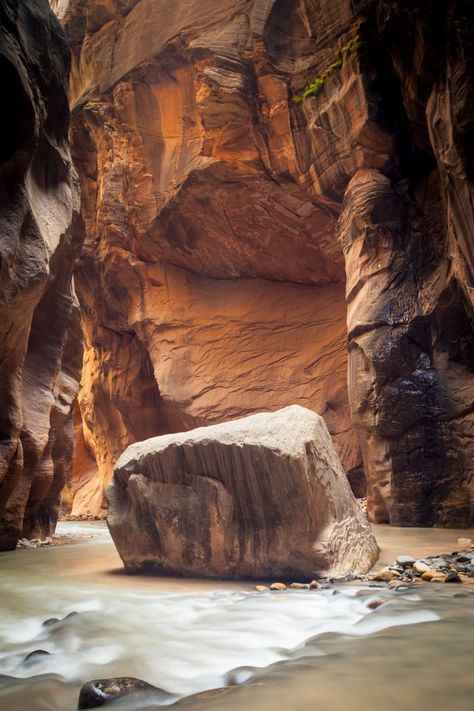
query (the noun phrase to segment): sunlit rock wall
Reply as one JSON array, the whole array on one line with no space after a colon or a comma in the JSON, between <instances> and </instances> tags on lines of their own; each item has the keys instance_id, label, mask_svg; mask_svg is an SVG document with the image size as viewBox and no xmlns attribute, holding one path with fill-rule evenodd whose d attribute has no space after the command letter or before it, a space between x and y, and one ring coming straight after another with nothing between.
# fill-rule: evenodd
<instances>
[{"instance_id":1,"label":"sunlit rock wall","mask_svg":"<svg viewBox=\"0 0 474 711\"><path fill-rule=\"evenodd\" d=\"M77 303L72 286L72 273L81 238L77 179L72 166L68 145L69 116L67 90L70 55L64 35L46 0L26 1L4 0L0 7L0 65L4 101L1 113L0 200L0 550L14 548L20 535L33 537L49 535L54 529L60 492L68 474L73 445L71 406L77 392L81 361L82 340ZM70 227L75 219L77 224L74 239Z\"/></svg>"},{"instance_id":2,"label":"sunlit rock wall","mask_svg":"<svg viewBox=\"0 0 474 711\"><path fill-rule=\"evenodd\" d=\"M393 2L386 0L240 0L167 2L163 0L70 0L63 19L72 47L73 155L80 175L87 237L78 273L78 290L83 312L85 343L83 383L79 398L86 447L99 463L91 508L97 508L97 491L108 482L117 456L131 441L297 403L324 414L347 472L360 471L362 445L372 519L400 524L467 525L472 519L473 390L471 277L472 271L472 165L469 148L472 137L472 31L468 2ZM349 348L349 399L346 382L346 289ZM317 79L318 92L294 102ZM75 511L87 511L87 495Z\"/></svg>"}]
</instances>

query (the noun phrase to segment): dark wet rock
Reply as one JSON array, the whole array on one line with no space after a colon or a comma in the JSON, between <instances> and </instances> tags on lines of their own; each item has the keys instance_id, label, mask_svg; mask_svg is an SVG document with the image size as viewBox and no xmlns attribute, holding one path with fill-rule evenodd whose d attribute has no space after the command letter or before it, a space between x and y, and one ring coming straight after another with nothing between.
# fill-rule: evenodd
<instances>
[{"instance_id":1,"label":"dark wet rock","mask_svg":"<svg viewBox=\"0 0 474 711\"><path fill-rule=\"evenodd\" d=\"M462 581L458 574L456 570L450 570L448 573L444 582L447 583L461 583Z\"/></svg>"},{"instance_id":2,"label":"dark wet rock","mask_svg":"<svg viewBox=\"0 0 474 711\"><path fill-rule=\"evenodd\" d=\"M28 665L33 663L46 656L50 656L50 652L41 649L37 649L29 653L24 659L22 663Z\"/></svg>"},{"instance_id":3,"label":"dark wet rock","mask_svg":"<svg viewBox=\"0 0 474 711\"><path fill-rule=\"evenodd\" d=\"M470 552L468 553L462 553L458 555L454 560L458 563L470 563L473 559L474 561L474 552Z\"/></svg>"},{"instance_id":4,"label":"dark wet rock","mask_svg":"<svg viewBox=\"0 0 474 711\"><path fill-rule=\"evenodd\" d=\"M368 602L367 607L372 610L374 610L381 606L385 601L381 599L376 599Z\"/></svg>"},{"instance_id":5,"label":"dark wet rock","mask_svg":"<svg viewBox=\"0 0 474 711\"><path fill-rule=\"evenodd\" d=\"M79 696L78 705L78 709L87 709L96 708L113 702L126 697L130 698L135 697L143 701L155 701L159 704L165 701L169 701L173 698L171 694L142 680L132 677L117 677L117 678L93 680L85 683L82 687Z\"/></svg>"},{"instance_id":6,"label":"dark wet rock","mask_svg":"<svg viewBox=\"0 0 474 711\"><path fill-rule=\"evenodd\" d=\"M42 623L42 627L50 627L60 622L59 618L52 617L47 619Z\"/></svg>"}]
</instances>

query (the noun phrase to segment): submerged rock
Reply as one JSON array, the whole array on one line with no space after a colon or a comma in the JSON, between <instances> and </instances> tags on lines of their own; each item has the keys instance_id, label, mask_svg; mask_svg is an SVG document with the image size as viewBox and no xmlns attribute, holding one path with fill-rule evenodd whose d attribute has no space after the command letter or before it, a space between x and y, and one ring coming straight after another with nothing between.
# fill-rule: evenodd
<instances>
[{"instance_id":1,"label":"submerged rock","mask_svg":"<svg viewBox=\"0 0 474 711\"><path fill-rule=\"evenodd\" d=\"M23 664L28 665L33 663L46 656L50 656L50 652L42 649L38 649L29 653L23 660Z\"/></svg>"},{"instance_id":2,"label":"submerged rock","mask_svg":"<svg viewBox=\"0 0 474 711\"><path fill-rule=\"evenodd\" d=\"M324 577L367 572L376 560L378 548L368 523L355 500L322 418L309 410L296 405L271 413L265 413L189 432L159 437L131 445L119 459L108 494L109 506L108 524L113 538L127 570L227 578L248 577L294 579L300 577Z\"/></svg>"},{"instance_id":3,"label":"submerged rock","mask_svg":"<svg viewBox=\"0 0 474 711\"><path fill-rule=\"evenodd\" d=\"M132 677L119 677L108 679L93 680L84 684L81 689L78 702L78 709L87 709L96 708L118 700L124 697L128 697L135 696L143 700L161 702L168 701L173 697L169 693L142 680Z\"/></svg>"}]
</instances>

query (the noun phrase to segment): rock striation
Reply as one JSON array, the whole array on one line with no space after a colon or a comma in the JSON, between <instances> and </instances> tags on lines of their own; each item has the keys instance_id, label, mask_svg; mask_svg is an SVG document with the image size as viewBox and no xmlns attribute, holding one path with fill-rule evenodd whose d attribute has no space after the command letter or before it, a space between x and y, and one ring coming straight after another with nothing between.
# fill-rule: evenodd
<instances>
[{"instance_id":1,"label":"rock striation","mask_svg":"<svg viewBox=\"0 0 474 711\"><path fill-rule=\"evenodd\" d=\"M97 507L119 453L133 441L297 403L323 414L345 468L359 493L364 494L364 466L370 519L400 525L470 526L474 515L474 365L472 295L473 281L473 24L470 0L400 2L396 0L195 0L180 4L159 0L72 0L56 3L72 46L72 151L80 175L87 237L78 272L78 291L83 311L85 354L80 403L86 447L96 460L99 472L82 487L79 508ZM346 383L346 336L349 344L349 387Z\"/></svg>"},{"instance_id":2,"label":"rock striation","mask_svg":"<svg viewBox=\"0 0 474 711\"><path fill-rule=\"evenodd\" d=\"M4 106L1 117L0 184L0 550L15 548L19 536L45 538L54 530L60 493L69 470L72 452L72 403L76 396L81 363L82 339L77 301L72 288L72 272L81 244L78 181L71 162L68 144L69 114L67 88L70 54L65 37L46 0L19 3L15 0L4 0L0 7L0 67L3 83ZM76 227L73 235L71 226L75 219Z\"/></svg>"},{"instance_id":3,"label":"rock striation","mask_svg":"<svg viewBox=\"0 0 474 711\"><path fill-rule=\"evenodd\" d=\"M367 521L354 498L323 419L305 407L290 406L273 413L264 413L184 433L161 436L131 445L118 460L108 495L109 502L108 525L126 570L222 578L305 578L342 576L350 572L365 573L372 567L378 557L378 548Z\"/></svg>"}]
</instances>

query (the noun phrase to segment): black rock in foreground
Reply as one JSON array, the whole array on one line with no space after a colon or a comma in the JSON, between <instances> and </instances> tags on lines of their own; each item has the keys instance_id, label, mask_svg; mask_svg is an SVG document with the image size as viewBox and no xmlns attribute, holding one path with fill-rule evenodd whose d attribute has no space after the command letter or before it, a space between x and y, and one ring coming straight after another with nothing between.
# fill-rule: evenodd
<instances>
[{"instance_id":1,"label":"black rock in foreground","mask_svg":"<svg viewBox=\"0 0 474 711\"><path fill-rule=\"evenodd\" d=\"M152 699L159 703L170 699L171 695L167 692L139 679L132 677L117 677L117 678L94 680L85 683L81 689L78 702L78 709L90 709L100 707L127 696L128 697L135 696L147 701Z\"/></svg>"}]
</instances>

